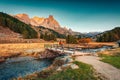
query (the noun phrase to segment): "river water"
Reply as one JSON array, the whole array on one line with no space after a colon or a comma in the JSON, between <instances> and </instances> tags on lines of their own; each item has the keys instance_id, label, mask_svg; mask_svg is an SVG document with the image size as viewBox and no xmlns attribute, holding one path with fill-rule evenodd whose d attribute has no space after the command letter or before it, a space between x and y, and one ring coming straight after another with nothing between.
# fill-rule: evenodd
<instances>
[{"instance_id":1,"label":"river water","mask_svg":"<svg viewBox=\"0 0 120 80\"><path fill-rule=\"evenodd\" d=\"M101 51L108 50L106 49L111 49L113 47L108 46L104 46L100 48L90 49L86 49L78 50L82 52L95 53Z\"/></svg>"},{"instance_id":2,"label":"river water","mask_svg":"<svg viewBox=\"0 0 120 80\"><path fill-rule=\"evenodd\" d=\"M35 60L34 58L30 57L15 57L17 58L12 58L3 63L0 64L0 80L8 80L14 78L18 78L16 77L22 76L22 77L26 75L30 74L37 71L40 71L49 66L52 62L51 60L46 60L48 59L44 60L46 59L42 60Z\"/></svg>"}]
</instances>

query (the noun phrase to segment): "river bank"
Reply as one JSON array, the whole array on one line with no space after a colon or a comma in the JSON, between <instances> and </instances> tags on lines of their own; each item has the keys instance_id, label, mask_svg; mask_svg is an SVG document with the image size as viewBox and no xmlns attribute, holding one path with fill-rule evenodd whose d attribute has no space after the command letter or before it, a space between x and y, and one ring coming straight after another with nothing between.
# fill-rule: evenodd
<instances>
[{"instance_id":1,"label":"river bank","mask_svg":"<svg viewBox=\"0 0 120 80\"><path fill-rule=\"evenodd\" d=\"M31 55L31 53L40 52L45 50L45 44L50 44L48 45L57 44L59 43L55 42L46 42L44 43L12 43L0 44L0 62L4 62L7 58L16 57L17 56L24 55L25 52L26 53L28 53L28 54L25 54L26 55L29 55L30 52ZM88 43L88 46L87 46L83 44L65 44L64 47L77 48L89 48L87 47L92 48L98 48L99 46L99 48L105 45L108 46L112 46L116 44L112 42L113 43L103 43L92 42Z\"/></svg>"},{"instance_id":2,"label":"river bank","mask_svg":"<svg viewBox=\"0 0 120 80\"><path fill-rule=\"evenodd\" d=\"M3 79L8 80L11 78L16 78L14 77L22 76L22 77L31 73L35 72L40 71L45 68L49 66L54 58L55 58L61 55L61 54L58 53L60 52L54 52L51 50L45 49L47 50L42 51L38 50L33 49L35 50L28 50L21 54L20 55L6 58L5 62L1 63L0 66L0 80L2 79L3 80Z\"/></svg>"},{"instance_id":3,"label":"river bank","mask_svg":"<svg viewBox=\"0 0 120 80\"><path fill-rule=\"evenodd\" d=\"M36 72L31 74L24 77L20 77L16 79L18 80L102 80L102 79L98 73L93 69L93 67L87 64L81 62L75 61L73 57L69 55L61 55L63 56L56 57L53 61L53 62L50 66L39 72Z\"/></svg>"},{"instance_id":4,"label":"river bank","mask_svg":"<svg viewBox=\"0 0 120 80\"><path fill-rule=\"evenodd\" d=\"M0 63L5 62L6 59L20 56L30 56L30 55L35 57L36 55L37 57L37 53L40 52L44 51L45 50L44 45L47 44L56 44L58 43L53 43L47 42L49 43L16 43L4 44L0 44Z\"/></svg>"}]
</instances>

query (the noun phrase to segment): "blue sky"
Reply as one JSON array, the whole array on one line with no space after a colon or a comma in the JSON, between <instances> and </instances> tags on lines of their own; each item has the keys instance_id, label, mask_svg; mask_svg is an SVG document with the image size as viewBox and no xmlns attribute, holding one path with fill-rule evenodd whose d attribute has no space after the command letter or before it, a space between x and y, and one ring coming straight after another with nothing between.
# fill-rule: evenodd
<instances>
[{"instance_id":1,"label":"blue sky","mask_svg":"<svg viewBox=\"0 0 120 80\"><path fill-rule=\"evenodd\" d=\"M112 29L115 27L120 26L120 1L118 0L0 0L0 11L3 12L10 14L26 13L27 14L31 17L35 16L44 17L48 17L49 15L53 15L58 22L59 22L62 27L66 26L69 28L70 28L75 31L82 32L86 32L103 31Z\"/></svg>"}]
</instances>

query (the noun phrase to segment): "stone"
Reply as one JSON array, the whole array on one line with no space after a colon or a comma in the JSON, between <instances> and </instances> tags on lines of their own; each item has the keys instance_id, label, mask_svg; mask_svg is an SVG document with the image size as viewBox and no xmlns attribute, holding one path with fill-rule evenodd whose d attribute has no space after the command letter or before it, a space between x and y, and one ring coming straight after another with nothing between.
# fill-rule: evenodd
<instances>
[{"instance_id":1,"label":"stone","mask_svg":"<svg viewBox=\"0 0 120 80\"><path fill-rule=\"evenodd\" d=\"M79 68L78 65L74 64L72 64L69 66L73 69L78 69Z\"/></svg>"},{"instance_id":2,"label":"stone","mask_svg":"<svg viewBox=\"0 0 120 80\"><path fill-rule=\"evenodd\" d=\"M67 67L68 67L72 64L69 63L67 64L62 65L62 68Z\"/></svg>"},{"instance_id":3,"label":"stone","mask_svg":"<svg viewBox=\"0 0 120 80\"><path fill-rule=\"evenodd\" d=\"M72 58L68 58L67 61L67 63L69 63L73 62L73 59Z\"/></svg>"},{"instance_id":4,"label":"stone","mask_svg":"<svg viewBox=\"0 0 120 80\"><path fill-rule=\"evenodd\" d=\"M55 70L58 71L62 71L62 69L63 68L59 67Z\"/></svg>"}]
</instances>

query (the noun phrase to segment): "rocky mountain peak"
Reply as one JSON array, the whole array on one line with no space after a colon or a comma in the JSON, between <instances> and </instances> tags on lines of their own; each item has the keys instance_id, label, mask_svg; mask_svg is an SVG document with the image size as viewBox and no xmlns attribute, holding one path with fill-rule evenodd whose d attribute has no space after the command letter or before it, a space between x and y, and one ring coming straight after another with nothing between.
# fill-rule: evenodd
<instances>
[{"instance_id":1,"label":"rocky mountain peak","mask_svg":"<svg viewBox=\"0 0 120 80\"><path fill-rule=\"evenodd\" d=\"M62 27L66 30L69 30L69 28L65 26L66 27Z\"/></svg>"},{"instance_id":2,"label":"rocky mountain peak","mask_svg":"<svg viewBox=\"0 0 120 80\"><path fill-rule=\"evenodd\" d=\"M42 26L47 28L52 29L62 34L65 34L70 32L71 34L72 32L72 30L65 27L64 28L60 26L60 25L54 17L53 15L49 15L49 17L48 18L40 17L34 16L36 17L31 18L30 19L28 15L23 13L24 14L18 14L14 16L21 21L26 23L27 24L31 24L33 26Z\"/></svg>"},{"instance_id":3,"label":"rocky mountain peak","mask_svg":"<svg viewBox=\"0 0 120 80\"><path fill-rule=\"evenodd\" d=\"M26 14L25 13L21 14L17 14L16 16L19 17L23 18L21 17L25 18L29 18L30 17Z\"/></svg>"},{"instance_id":4,"label":"rocky mountain peak","mask_svg":"<svg viewBox=\"0 0 120 80\"><path fill-rule=\"evenodd\" d=\"M24 13L22 14L18 14L14 16L19 19L21 21L27 23L25 24L30 24L30 19L28 15Z\"/></svg>"},{"instance_id":5,"label":"rocky mountain peak","mask_svg":"<svg viewBox=\"0 0 120 80\"><path fill-rule=\"evenodd\" d=\"M48 19L54 20L52 19L54 19L53 15L49 15Z\"/></svg>"},{"instance_id":6,"label":"rocky mountain peak","mask_svg":"<svg viewBox=\"0 0 120 80\"><path fill-rule=\"evenodd\" d=\"M43 17L39 17L35 16L32 18L31 19L37 20L46 19Z\"/></svg>"},{"instance_id":7,"label":"rocky mountain peak","mask_svg":"<svg viewBox=\"0 0 120 80\"><path fill-rule=\"evenodd\" d=\"M33 25L40 26L41 24L41 22L42 24L45 18L43 17L39 18L41 17L34 16L36 17L31 18L31 25Z\"/></svg>"},{"instance_id":8,"label":"rocky mountain peak","mask_svg":"<svg viewBox=\"0 0 120 80\"><path fill-rule=\"evenodd\" d=\"M52 15L49 15L49 17L44 19L44 20L41 24L42 26L55 30L61 27L57 21L56 21Z\"/></svg>"}]
</instances>

